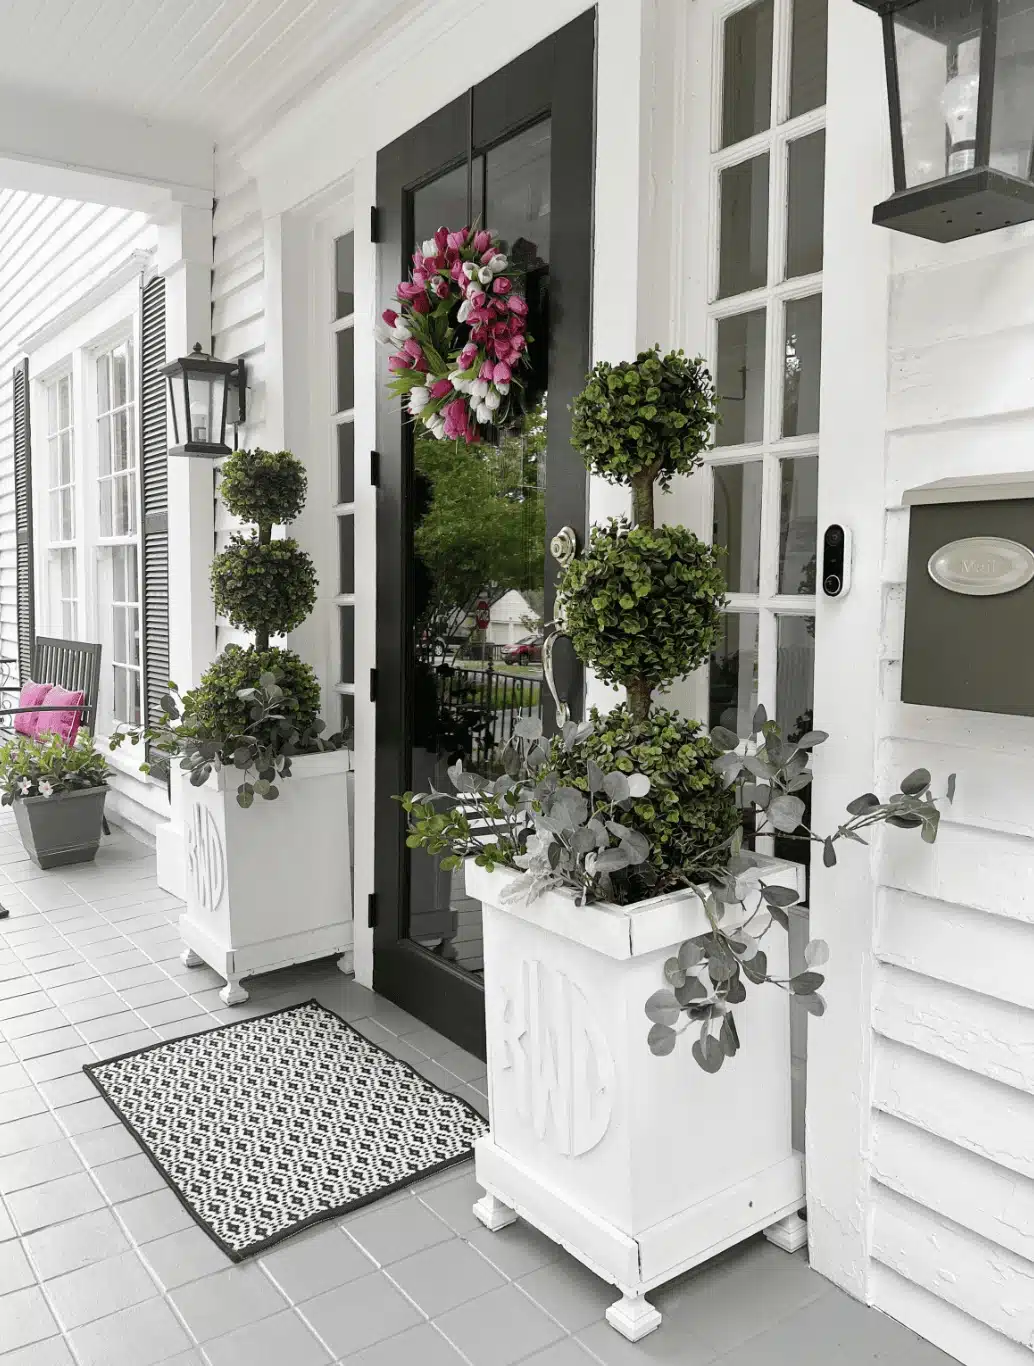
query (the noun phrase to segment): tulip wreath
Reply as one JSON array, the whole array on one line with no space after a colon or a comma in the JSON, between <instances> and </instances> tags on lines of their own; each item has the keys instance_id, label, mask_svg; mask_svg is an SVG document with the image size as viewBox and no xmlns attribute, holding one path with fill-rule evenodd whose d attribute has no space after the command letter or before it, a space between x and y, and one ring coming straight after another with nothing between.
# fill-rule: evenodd
<instances>
[{"instance_id":1,"label":"tulip wreath","mask_svg":"<svg viewBox=\"0 0 1034 1366\"><path fill-rule=\"evenodd\" d=\"M480 440L479 427L503 425L521 412L521 368L527 364L527 303L523 295L524 275L500 249L499 237L487 230L441 228L414 253L410 279L399 284L395 294L400 306L384 310L382 339L396 347L389 360L391 393L407 397L408 411L438 439L461 439L470 444Z\"/></svg>"}]
</instances>

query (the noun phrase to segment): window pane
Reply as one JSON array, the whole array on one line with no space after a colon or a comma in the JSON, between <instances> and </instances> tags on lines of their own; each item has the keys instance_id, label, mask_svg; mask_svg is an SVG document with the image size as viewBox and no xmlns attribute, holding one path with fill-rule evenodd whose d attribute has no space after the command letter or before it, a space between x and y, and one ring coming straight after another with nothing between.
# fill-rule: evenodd
<instances>
[{"instance_id":1,"label":"window pane","mask_svg":"<svg viewBox=\"0 0 1034 1366\"><path fill-rule=\"evenodd\" d=\"M122 406L129 402L131 397L130 354L129 343L124 343L112 352L112 392L113 406Z\"/></svg>"},{"instance_id":2,"label":"window pane","mask_svg":"<svg viewBox=\"0 0 1034 1366\"><path fill-rule=\"evenodd\" d=\"M714 495L713 544L724 547L723 571L730 592L757 593L759 586L762 480L762 464L759 460L740 465L717 465L713 467Z\"/></svg>"},{"instance_id":3,"label":"window pane","mask_svg":"<svg viewBox=\"0 0 1034 1366\"><path fill-rule=\"evenodd\" d=\"M101 417L98 421L98 471L101 476L109 474L112 468L112 444L111 417Z\"/></svg>"},{"instance_id":4,"label":"window pane","mask_svg":"<svg viewBox=\"0 0 1034 1366\"><path fill-rule=\"evenodd\" d=\"M336 318L341 318L352 314L354 310L354 233L349 233L335 240L335 260Z\"/></svg>"},{"instance_id":5,"label":"window pane","mask_svg":"<svg viewBox=\"0 0 1034 1366\"><path fill-rule=\"evenodd\" d=\"M982 7L978 0L962 0L946 8L939 0L920 0L908 8L906 20L903 11L895 15L895 39L902 103L902 122L906 183L912 186L974 167ZM1029 82L1029 73L1022 70L1016 73Z\"/></svg>"},{"instance_id":6,"label":"window pane","mask_svg":"<svg viewBox=\"0 0 1034 1366\"><path fill-rule=\"evenodd\" d=\"M355 609L351 606L339 608L341 653L341 665L340 682L354 683L354 625Z\"/></svg>"},{"instance_id":7,"label":"window pane","mask_svg":"<svg viewBox=\"0 0 1034 1366\"><path fill-rule=\"evenodd\" d=\"M726 613L722 619L723 633L712 656L709 673L709 726L722 725L742 735L749 734L757 698L758 613Z\"/></svg>"},{"instance_id":8,"label":"window pane","mask_svg":"<svg viewBox=\"0 0 1034 1366\"><path fill-rule=\"evenodd\" d=\"M338 424L337 429L338 488L337 501L341 503L350 503L354 501L354 426L350 422Z\"/></svg>"},{"instance_id":9,"label":"window pane","mask_svg":"<svg viewBox=\"0 0 1034 1366\"><path fill-rule=\"evenodd\" d=\"M55 434L61 425L58 415L58 398L60 381L47 385L48 427L48 434Z\"/></svg>"},{"instance_id":10,"label":"window pane","mask_svg":"<svg viewBox=\"0 0 1034 1366\"><path fill-rule=\"evenodd\" d=\"M132 456L130 444L131 440L128 421L128 413L124 409L113 415L111 420L112 452L113 469L126 470L132 462Z\"/></svg>"},{"instance_id":11,"label":"window pane","mask_svg":"<svg viewBox=\"0 0 1034 1366\"><path fill-rule=\"evenodd\" d=\"M340 710L339 729L343 732L350 735L354 727L355 700L353 694L339 694Z\"/></svg>"},{"instance_id":12,"label":"window pane","mask_svg":"<svg viewBox=\"0 0 1034 1366\"><path fill-rule=\"evenodd\" d=\"M827 0L793 0L789 113L792 118L824 105L826 100L827 28Z\"/></svg>"},{"instance_id":13,"label":"window pane","mask_svg":"<svg viewBox=\"0 0 1034 1366\"><path fill-rule=\"evenodd\" d=\"M782 460L780 470L781 491L780 495L779 594L814 595L816 586L818 457L802 457Z\"/></svg>"},{"instance_id":14,"label":"window pane","mask_svg":"<svg viewBox=\"0 0 1034 1366\"><path fill-rule=\"evenodd\" d=\"M487 153L484 159L485 197L484 221L499 235L502 246L526 271L549 261L550 241L550 214L551 122L547 119L510 138Z\"/></svg>"},{"instance_id":15,"label":"window pane","mask_svg":"<svg viewBox=\"0 0 1034 1366\"><path fill-rule=\"evenodd\" d=\"M336 339L336 412L350 410L354 405L354 331L349 327L337 332Z\"/></svg>"},{"instance_id":16,"label":"window pane","mask_svg":"<svg viewBox=\"0 0 1034 1366\"><path fill-rule=\"evenodd\" d=\"M788 301L785 310L785 348L782 417L782 435L786 437L816 433L819 428L819 400L821 333L821 295L814 295L803 299Z\"/></svg>"},{"instance_id":17,"label":"window pane","mask_svg":"<svg viewBox=\"0 0 1034 1366\"><path fill-rule=\"evenodd\" d=\"M721 447L759 441L763 439L765 384L765 310L761 309L719 320L717 327L717 350L716 383L721 420L716 431L716 444Z\"/></svg>"},{"instance_id":18,"label":"window pane","mask_svg":"<svg viewBox=\"0 0 1034 1366\"><path fill-rule=\"evenodd\" d=\"M765 130L770 126L772 77L773 22L774 0L760 0L732 14L724 23L724 57L722 111L722 147L728 146Z\"/></svg>"},{"instance_id":19,"label":"window pane","mask_svg":"<svg viewBox=\"0 0 1034 1366\"><path fill-rule=\"evenodd\" d=\"M825 132L821 130L789 144L788 155L786 279L821 271L823 259L823 217Z\"/></svg>"},{"instance_id":20,"label":"window pane","mask_svg":"<svg viewBox=\"0 0 1034 1366\"><path fill-rule=\"evenodd\" d=\"M814 617L780 614L777 619L776 719L787 739L794 741L813 727L813 698L815 623Z\"/></svg>"},{"instance_id":21,"label":"window pane","mask_svg":"<svg viewBox=\"0 0 1034 1366\"><path fill-rule=\"evenodd\" d=\"M59 447L59 483L68 485L73 483L72 452L72 435L70 429L62 432L58 439Z\"/></svg>"},{"instance_id":22,"label":"window pane","mask_svg":"<svg viewBox=\"0 0 1034 1366\"><path fill-rule=\"evenodd\" d=\"M103 354L98 358L97 367L98 397L98 410L101 414L111 410L112 406L111 361L109 354Z\"/></svg>"},{"instance_id":23,"label":"window pane","mask_svg":"<svg viewBox=\"0 0 1034 1366\"><path fill-rule=\"evenodd\" d=\"M355 534L354 517L350 515L338 517L339 554L340 559L339 593L353 593L355 588L355 574L354 551Z\"/></svg>"},{"instance_id":24,"label":"window pane","mask_svg":"<svg viewBox=\"0 0 1034 1366\"><path fill-rule=\"evenodd\" d=\"M719 297L725 297L763 286L767 283L769 174L769 155L766 153L722 171L720 175L720 205Z\"/></svg>"},{"instance_id":25,"label":"window pane","mask_svg":"<svg viewBox=\"0 0 1034 1366\"><path fill-rule=\"evenodd\" d=\"M990 165L1006 173L1026 179L1030 176L1032 135L1034 131L1034 80L1030 77L1034 66L1034 16L1028 0L1003 0L999 7L996 46L996 77L992 108Z\"/></svg>"}]
</instances>

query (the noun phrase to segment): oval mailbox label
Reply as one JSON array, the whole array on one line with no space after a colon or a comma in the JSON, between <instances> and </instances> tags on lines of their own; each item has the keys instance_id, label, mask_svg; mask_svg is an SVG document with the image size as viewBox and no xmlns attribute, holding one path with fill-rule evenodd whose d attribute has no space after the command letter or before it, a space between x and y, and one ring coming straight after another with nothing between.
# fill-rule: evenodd
<instances>
[{"instance_id":1,"label":"oval mailbox label","mask_svg":"<svg viewBox=\"0 0 1034 1366\"><path fill-rule=\"evenodd\" d=\"M1034 579L1034 552L1022 544L1002 538L980 536L953 541L938 549L928 560L928 572L935 583L951 592L973 596L988 596L1005 594L1016 590Z\"/></svg>"}]
</instances>

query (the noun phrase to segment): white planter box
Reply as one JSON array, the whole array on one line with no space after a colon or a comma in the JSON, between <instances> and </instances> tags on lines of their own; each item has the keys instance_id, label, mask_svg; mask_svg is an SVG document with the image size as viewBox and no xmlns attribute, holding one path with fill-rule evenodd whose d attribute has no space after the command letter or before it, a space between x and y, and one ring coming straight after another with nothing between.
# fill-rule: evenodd
<instances>
[{"instance_id":1,"label":"white planter box","mask_svg":"<svg viewBox=\"0 0 1034 1366\"><path fill-rule=\"evenodd\" d=\"M625 908L602 904L578 907L573 896L552 892L530 903L496 904L513 872L489 872L467 862L467 892L483 902L490 1134L476 1144L476 1178L488 1193L474 1208L488 1228L500 1228L520 1214L622 1292L606 1317L626 1337L636 1340L660 1324L644 1293L759 1230L772 1227L773 1240L790 1250L805 1242L805 1226L796 1213L804 1204L803 1156L792 1149L790 1015L787 995L773 986L748 987L747 1001L734 1009L742 1049L715 1074L703 1073L691 1056L692 1033L668 1057L654 1057L647 1046L646 998L665 985L661 967L684 940L709 932L707 917L695 892L680 892ZM802 889L803 869L759 856L766 882ZM776 926L765 939L770 974L787 977L787 935Z\"/></svg>"},{"instance_id":2,"label":"white planter box","mask_svg":"<svg viewBox=\"0 0 1034 1366\"><path fill-rule=\"evenodd\" d=\"M216 772L203 786L195 788L182 776L185 837L186 909L179 922L186 948L182 959L189 967L207 963L228 981L221 998L230 1006L248 1000L241 978L336 953L343 955L338 966L351 973L353 936L350 874L347 751L330 751L294 759L292 776L279 784L281 796L273 802L258 800L246 811L237 805L238 776L233 770Z\"/></svg>"}]
</instances>

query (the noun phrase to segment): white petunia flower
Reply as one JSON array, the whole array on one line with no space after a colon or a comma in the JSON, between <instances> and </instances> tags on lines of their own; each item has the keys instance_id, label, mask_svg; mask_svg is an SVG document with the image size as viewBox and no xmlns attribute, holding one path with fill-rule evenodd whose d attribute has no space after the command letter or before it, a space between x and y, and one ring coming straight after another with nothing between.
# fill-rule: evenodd
<instances>
[{"instance_id":1,"label":"white petunia flower","mask_svg":"<svg viewBox=\"0 0 1034 1366\"><path fill-rule=\"evenodd\" d=\"M53 786L47 779L41 779L39 782L39 791L42 796L49 798L53 793Z\"/></svg>"},{"instance_id":2,"label":"white petunia flower","mask_svg":"<svg viewBox=\"0 0 1034 1366\"><path fill-rule=\"evenodd\" d=\"M31 791L32 783L30 779L24 777L18 780L17 785L19 791L22 796L27 795Z\"/></svg>"}]
</instances>

